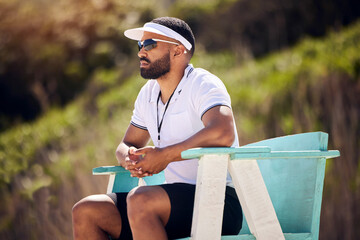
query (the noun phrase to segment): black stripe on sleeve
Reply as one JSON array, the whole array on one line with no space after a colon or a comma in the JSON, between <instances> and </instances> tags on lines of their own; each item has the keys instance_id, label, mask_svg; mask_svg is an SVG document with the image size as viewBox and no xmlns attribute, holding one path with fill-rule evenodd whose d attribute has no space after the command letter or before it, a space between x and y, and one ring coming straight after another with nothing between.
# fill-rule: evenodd
<instances>
[{"instance_id":1,"label":"black stripe on sleeve","mask_svg":"<svg viewBox=\"0 0 360 240\"><path fill-rule=\"evenodd\" d=\"M216 104L215 104L209 107L204 111L203 112L201 115L201 118L199 119L202 119L203 115L209 110L217 106L225 106L230 108L231 110L231 107L225 104L218 103Z\"/></svg>"},{"instance_id":2,"label":"black stripe on sleeve","mask_svg":"<svg viewBox=\"0 0 360 240\"><path fill-rule=\"evenodd\" d=\"M147 128L138 124L137 124L132 121L130 122L131 124L132 125L136 127L147 131Z\"/></svg>"}]
</instances>

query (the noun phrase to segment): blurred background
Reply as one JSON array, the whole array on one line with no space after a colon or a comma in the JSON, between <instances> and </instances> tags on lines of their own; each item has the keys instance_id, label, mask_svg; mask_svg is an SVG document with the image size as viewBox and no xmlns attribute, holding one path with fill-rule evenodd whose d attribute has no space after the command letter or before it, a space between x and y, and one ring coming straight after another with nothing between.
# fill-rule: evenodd
<instances>
[{"instance_id":1,"label":"blurred background","mask_svg":"<svg viewBox=\"0 0 360 240\"><path fill-rule=\"evenodd\" d=\"M145 82L139 75L136 43L125 38L123 34L124 29L141 26L152 19L161 16L172 16L184 19L192 28L196 37L196 51L192 62L194 66L207 69L222 79L231 94L241 145L267 138L310 131L323 131L329 133L329 149L341 150L341 157L327 161L320 226L320 239L360 240L360 2L356 0L180 0L139 0L135 1L117 0L0 0L0 239L72 239L71 212L72 205L86 195L106 192L107 177L91 176L92 167L116 164L114 152L129 123L134 101L140 88Z\"/></svg>"}]
</instances>

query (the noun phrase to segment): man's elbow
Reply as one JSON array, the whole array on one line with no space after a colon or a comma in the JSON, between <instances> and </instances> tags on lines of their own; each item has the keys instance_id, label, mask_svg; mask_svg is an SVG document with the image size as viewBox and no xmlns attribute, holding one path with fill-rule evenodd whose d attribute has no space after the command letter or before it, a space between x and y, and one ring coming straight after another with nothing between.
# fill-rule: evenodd
<instances>
[{"instance_id":1,"label":"man's elbow","mask_svg":"<svg viewBox=\"0 0 360 240\"><path fill-rule=\"evenodd\" d=\"M224 147L231 147L233 145L235 138L235 133L233 129L223 130L222 132L218 139L219 139L219 144Z\"/></svg>"}]
</instances>

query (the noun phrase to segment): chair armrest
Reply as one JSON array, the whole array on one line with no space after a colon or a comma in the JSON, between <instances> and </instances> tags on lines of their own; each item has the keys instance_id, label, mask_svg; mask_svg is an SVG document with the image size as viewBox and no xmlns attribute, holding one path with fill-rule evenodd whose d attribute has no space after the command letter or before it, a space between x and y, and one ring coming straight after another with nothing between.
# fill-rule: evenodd
<instances>
[{"instance_id":1,"label":"chair armrest","mask_svg":"<svg viewBox=\"0 0 360 240\"><path fill-rule=\"evenodd\" d=\"M237 153L231 154L230 158L231 160L252 159L260 160L277 158L275 159L286 158L304 158L308 159L315 158L326 158L326 159L340 156L340 152L337 150L324 151L316 150L309 150L307 151L274 151L267 153L260 153L256 154L252 153Z\"/></svg>"},{"instance_id":2,"label":"chair armrest","mask_svg":"<svg viewBox=\"0 0 360 240\"><path fill-rule=\"evenodd\" d=\"M128 171L121 166L100 166L102 167L93 168L92 172L94 176L95 175L106 175L122 173L129 173Z\"/></svg>"},{"instance_id":3,"label":"chair armrest","mask_svg":"<svg viewBox=\"0 0 360 240\"><path fill-rule=\"evenodd\" d=\"M253 146L255 147L220 147L200 148L194 148L186 150L181 153L182 158L186 159L199 158L204 155L211 154L215 154L220 155L225 154L229 154L231 155L237 153L257 153L255 154L264 153L269 153L271 152L271 148L267 147Z\"/></svg>"},{"instance_id":4,"label":"chair armrest","mask_svg":"<svg viewBox=\"0 0 360 240\"><path fill-rule=\"evenodd\" d=\"M182 158L187 159L195 158L199 158L204 155L210 154L221 155L225 154L229 154L231 160L251 159L262 160L262 159L281 158L332 158L340 156L340 152L337 150L322 151L318 150L296 151L271 151L271 148L267 147L247 147L225 148L218 148L195 148L184 151L181 154Z\"/></svg>"}]
</instances>

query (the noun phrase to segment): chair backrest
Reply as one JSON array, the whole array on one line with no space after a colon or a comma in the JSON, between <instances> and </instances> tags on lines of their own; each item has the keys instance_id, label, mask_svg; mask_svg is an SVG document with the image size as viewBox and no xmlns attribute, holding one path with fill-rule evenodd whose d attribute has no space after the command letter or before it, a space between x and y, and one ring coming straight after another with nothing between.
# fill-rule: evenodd
<instances>
[{"instance_id":1,"label":"chair backrest","mask_svg":"<svg viewBox=\"0 0 360 240\"><path fill-rule=\"evenodd\" d=\"M275 210L281 226L284 233L310 233L316 240L318 236L322 195L325 170L325 158L289 158L287 159L269 159L257 161L262 174ZM248 146L267 146L271 148L271 151L278 151L327 150L328 134L321 132L308 133L292 135L265 140L247 145ZM249 229L244 217L243 226L240 234L249 234Z\"/></svg>"}]
</instances>

